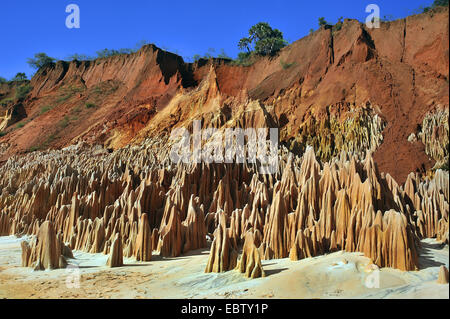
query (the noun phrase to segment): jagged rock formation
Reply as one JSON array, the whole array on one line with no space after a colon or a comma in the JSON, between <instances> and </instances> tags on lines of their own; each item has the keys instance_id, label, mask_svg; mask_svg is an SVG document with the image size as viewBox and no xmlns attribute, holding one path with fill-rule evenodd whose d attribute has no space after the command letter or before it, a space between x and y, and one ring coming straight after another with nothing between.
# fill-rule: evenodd
<instances>
[{"instance_id":1,"label":"jagged rock formation","mask_svg":"<svg viewBox=\"0 0 450 319\"><path fill-rule=\"evenodd\" d=\"M123 256L122 239L120 235L120 233L116 233L112 242L110 255L107 261L107 266L112 268L113 267L119 267L123 266Z\"/></svg>"},{"instance_id":2,"label":"jagged rock formation","mask_svg":"<svg viewBox=\"0 0 450 319\"><path fill-rule=\"evenodd\" d=\"M317 120L314 116L311 116L303 122L299 129L297 136L288 142L290 151L303 153L308 145L313 146L319 159L323 161L327 161L344 151L355 155L364 160L367 151L374 152L381 144L383 140L382 132L386 124L374 111L370 104L357 108L352 105L348 106L339 105L335 108L328 108L325 117ZM334 114L329 114L331 110Z\"/></svg>"},{"instance_id":3,"label":"jagged rock formation","mask_svg":"<svg viewBox=\"0 0 450 319\"><path fill-rule=\"evenodd\" d=\"M449 125L448 121L449 115L449 109L447 108L431 113L427 113L423 120L420 132L417 134L425 146L426 154L432 157L436 162L437 168L447 163L447 168L448 170L449 152Z\"/></svg>"},{"instance_id":4,"label":"jagged rock formation","mask_svg":"<svg viewBox=\"0 0 450 319\"><path fill-rule=\"evenodd\" d=\"M412 270L417 268L417 250L419 238L435 237L442 242L448 242L449 184L448 173L438 169L433 177L422 177L415 173L410 174L404 186L400 186L389 174L380 173L369 152L363 161L345 152L325 163L317 161L313 148L309 147L301 158L282 148L279 154L279 172L272 175L259 174L258 164L173 164L168 160L166 140L148 140L138 147L130 146L112 153L102 152L82 144L57 151L31 153L22 157L11 157L0 169L0 228L4 235L17 234L38 235L40 227L45 221L50 223L59 237L70 248L88 252L110 254L110 264L120 265L123 257L134 257L138 260L151 260L152 250L164 257L176 257L189 251L206 247L207 234L214 237L207 271L225 271L234 269L237 264L238 252L245 244L246 234L251 233L261 259L282 258L300 259L338 250L361 251L373 260L378 266ZM256 253L248 247L243 261L251 257L257 260ZM248 261L244 261L245 272L252 274L254 269L247 270Z\"/></svg>"},{"instance_id":5,"label":"jagged rock formation","mask_svg":"<svg viewBox=\"0 0 450 319\"><path fill-rule=\"evenodd\" d=\"M229 230L226 226L225 215L220 213L219 220L219 225L214 234L214 239L212 244L210 254L205 271L206 273L215 272L222 272L234 269L236 267L238 255L237 251L234 248L230 239L229 234Z\"/></svg>"},{"instance_id":6,"label":"jagged rock formation","mask_svg":"<svg viewBox=\"0 0 450 319\"><path fill-rule=\"evenodd\" d=\"M437 283L440 284L448 284L449 282L449 273L447 268L443 265L442 265L439 270L439 273Z\"/></svg>"},{"instance_id":7,"label":"jagged rock formation","mask_svg":"<svg viewBox=\"0 0 450 319\"><path fill-rule=\"evenodd\" d=\"M243 247L243 251L236 268L242 273L244 273L246 277L254 279L254 278L265 277L265 273L262 266L260 254L255 243L255 238L252 232L250 231L245 234L245 239Z\"/></svg>"},{"instance_id":8,"label":"jagged rock formation","mask_svg":"<svg viewBox=\"0 0 450 319\"><path fill-rule=\"evenodd\" d=\"M136 241L136 249L135 253L137 261L150 261L152 256L152 239L147 214L143 213L141 217L139 225L139 230Z\"/></svg>"},{"instance_id":9,"label":"jagged rock formation","mask_svg":"<svg viewBox=\"0 0 450 319\"><path fill-rule=\"evenodd\" d=\"M22 249L22 267L32 267L37 270L65 268L67 264L64 256L73 258L71 250L62 243L61 236L57 236L55 229L52 223L46 220L39 228L36 238L32 241L31 246L27 241L22 241L21 245Z\"/></svg>"}]
</instances>

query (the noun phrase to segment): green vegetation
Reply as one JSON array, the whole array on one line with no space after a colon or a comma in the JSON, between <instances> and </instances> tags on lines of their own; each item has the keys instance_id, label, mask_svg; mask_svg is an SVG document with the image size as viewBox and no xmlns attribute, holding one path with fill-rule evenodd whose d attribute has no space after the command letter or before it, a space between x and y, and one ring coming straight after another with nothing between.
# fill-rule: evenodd
<instances>
[{"instance_id":1,"label":"green vegetation","mask_svg":"<svg viewBox=\"0 0 450 319\"><path fill-rule=\"evenodd\" d=\"M19 82L22 81L26 81L27 79L27 77L25 73L20 72L16 74L15 77L12 78L11 81Z\"/></svg>"},{"instance_id":2,"label":"green vegetation","mask_svg":"<svg viewBox=\"0 0 450 319\"><path fill-rule=\"evenodd\" d=\"M40 111L40 113L41 115L51 110L52 108L53 110L53 107L48 105L47 106L43 106Z\"/></svg>"},{"instance_id":3,"label":"green vegetation","mask_svg":"<svg viewBox=\"0 0 450 319\"><path fill-rule=\"evenodd\" d=\"M219 54L216 54L216 50L213 48L209 48L208 51L204 55L196 54L192 58L186 58L186 60L195 62L201 59L206 59L216 58L223 59L232 60L232 58L228 56L223 48L221 49Z\"/></svg>"},{"instance_id":4,"label":"green vegetation","mask_svg":"<svg viewBox=\"0 0 450 319\"><path fill-rule=\"evenodd\" d=\"M24 100L32 89L30 85L28 84L26 84L21 86L16 89L15 97L17 101L21 101Z\"/></svg>"},{"instance_id":5,"label":"green vegetation","mask_svg":"<svg viewBox=\"0 0 450 319\"><path fill-rule=\"evenodd\" d=\"M27 152L31 153L36 151L40 148L36 146L32 146L34 147L30 147L27 151Z\"/></svg>"},{"instance_id":6,"label":"green vegetation","mask_svg":"<svg viewBox=\"0 0 450 319\"><path fill-rule=\"evenodd\" d=\"M0 78L0 84L5 83L7 83L7 80L5 78L1 77Z\"/></svg>"},{"instance_id":7,"label":"green vegetation","mask_svg":"<svg viewBox=\"0 0 450 319\"><path fill-rule=\"evenodd\" d=\"M8 132L1 131L0 133L0 137L2 137L6 135L7 133Z\"/></svg>"},{"instance_id":8,"label":"green vegetation","mask_svg":"<svg viewBox=\"0 0 450 319\"><path fill-rule=\"evenodd\" d=\"M278 53L281 49L287 45L287 41L284 40L282 32L277 29L272 29L269 24L264 22L260 22L250 28L249 32L249 36L241 39L238 44L239 49L243 50L247 50L247 53L252 53L253 51L256 55L265 56L273 56Z\"/></svg>"},{"instance_id":9,"label":"green vegetation","mask_svg":"<svg viewBox=\"0 0 450 319\"><path fill-rule=\"evenodd\" d=\"M250 66L254 63L256 58L256 54L249 52L240 52L238 55L237 59L233 61L234 66L235 65L244 66Z\"/></svg>"},{"instance_id":10,"label":"green vegetation","mask_svg":"<svg viewBox=\"0 0 450 319\"><path fill-rule=\"evenodd\" d=\"M56 59L49 57L47 54L43 53L38 53L34 55L34 58L29 58L27 62L31 67L38 70L48 65L49 65L53 64L56 60Z\"/></svg>"},{"instance_id":11,"label":"green vegetation","mask_svg":"<svg viewBox=\"0 0 450 319\"><path fill-rule=\"evenodd\" d=\"M287 45L287 41L283 37L282 32L277 29L272 29L268 23L260 22L250 28L248 37L241 38L238 44L240 50L245 51L239 53L237 59L233 61L233 65L248 66L252 65L259 56L275 56L281 49Z\"/></svg>"},{"instance_id":12,"label":"green vegetation","mask_svg":"<svg viewBox=\"0 0 450 319\"><path fill-rule=\"evenodd\" d=\"M73 113L77 114L82 112L82 110L80 106L76 106L76 107L72 109L72 113Z\"/></svg>"},{"instance_id":13,"label":"green vegetation","mask_svg":"<svg viewBox=\"0 0 450 319\"><path fill-rule=\"evenodd\" d=\"M282 60L281 59L280 63L283 69L285 69L285 70L290 68L291 67L296 64L295 62L289 63L287 63Z\"/></svg>"},{"instance_id":14,"label":"green vegetation","mask_svg":"<svg viewBox=\"0 0 450 319\"><path fill-rule=\"evenodd\" d=\"M449 0L435 0L432 5L431 7L427 7L423 8L423 11L424 13L429 12L438 7L448 7L449 5Z\"/></svg>"},{"instance_id":15,"label":"green vegetation","mask_svg":"<svg viewBox=\"0 0 450 319\"><path fill-rule=\"evenodd\" d=\"M134 52L132 49L124 48L118 50L110 49L106 49L106 48L102 50L96 52L97 56L97 58L105 58L114 56L119 55L126 54L130 54Z\"/></svg>"},{"instance_id":16,"label":"green vegetation","mask_svg":"<svg viewBox=\"0 0 450 319\"><path fill-rule=\"evenodd\" d=\"M69 124L70 120L68 116L65 116L58 124L61 129L62 129L66 128Z\"/></svg>"},{"instance_id":17,"label":"green vegetation","mask_svg":"<svg viewBox=\"0 0 450 319\"><path fill-rule=\"evenodd\" d=\"M343 23L342 21L343 17L341 17L337 20L339 21L333 26L333 31L340 31L342 29Z\"/></svg>"},{"instance_id":18,"label":"green vegetation","mask_svg":"<svg viewBox=\"0 0 450 319\"><path fill-rule=\"evenodd\" d=\"M93 60L96 58L94 57L83 54L78 54L76 53L71 55L66 58L70 61L82 61Z\"/></svg>"},{"instance_id":19,"label":"green vegetation","mask_svg":"<svg viewBox=\"0 0 450 319\"><path fill-rule=\"evenodd\" d=\"M325 19L324 17L320 17L318 20L319 24L319 27L325 26L330 24L325 20Z\"/></svg>"},{"instance_id":20,"label":"green vegetation","mask_svg":"<svg viewBox=\"0 0 450 319\"><path fill-rule=\"evenodd\" d=\"M64 102L71 98L74 94L83 92L85 90L84 89L80 87L76 87L71 85L67 86L58 88L61 93L60 97L55 101L59 104Z\"/></svg>"},{"instance_id":21,"label":"green vegetation","mask_svg":"<svg viewBox=\"0 0 450 319\"><path fill-rule=\"evenodd\" d=\"M97 51L95 56L91 56L84 54L80 54L76 53L71 55L67 57L67 60L72 61L90 61L98 59L111 57L113 56L130 54L134 53L138 51L145 45L149 44L149 42L145 40L142 40L137 43L136 44L134 48L124 48L116 50L114 49L108 49L106 48L102 50L98 51Z\"/></svg>"},{"instance_id":22,"label":"green vegetation","mask_svg":"<svg viewBox=\"0 0 450 319\"><path fill-rule=\"evenodd\" d=\"M69 99L74 95L72 94L68 94L61 96L55 101L59 104L64 102Z\"/></svg>"},{"instance_id":23,"label":"green vegetation","mask_svg":"<svg viewBox=\"0 0 450 319\"><path fill-rule=\"evenodd\" d=\"M96 86L92 89L91 93L99 95L102 94L109 94L113 93L118 90L119 86L118 82L109 82L105 83L102 83Z\"/></svg>"},{"instance_id":24,"label":"green vegetation","mask_svg":"<svg viewBox=\"0 0 450 319\"><path fill-rule=\"evenodd\" d=\"M86 108L88 109L92 108L96 108L98 106L96 105L95 104L90 102L86 102L85 105Z\"/></svg>"},{"instance_id":25,"label":"green vegetation","mask_svg":"<svg viewBox=\"0 0 450 319\"><path fill-rule=\"evenodd\" d=\"M6 98L0 101L0 105L2 106L6 106L11 103L14 103L15 99L11 97L10 98Z\"/></svg>"},{"instance_id":26,"label":"green vegetation","mask_svg":"<svg viewBox=\"0 0 450 319\"><path fill-rule=\"evenodd\" d=\"M19 129L24 127L25 125L25 123L20 123L18 124L17 124L16 128Z\"/></svg>"}]
</instances>

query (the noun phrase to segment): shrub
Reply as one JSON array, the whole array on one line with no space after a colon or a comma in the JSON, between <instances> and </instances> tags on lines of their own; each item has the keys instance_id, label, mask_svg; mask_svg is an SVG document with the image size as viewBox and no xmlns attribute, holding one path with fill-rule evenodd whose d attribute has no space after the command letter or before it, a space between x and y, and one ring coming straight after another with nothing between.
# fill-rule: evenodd
<instances>
[{"instance_id":1,"label":"shrub","mask_svg":"<svg viewBox=\"0 0 450 319\"><path fill-rule=\"evenodd\" d=\"M40 113L41 115L47 112L53 108L52 106L44 106L43 108L42 106Z\"/></svg>"},{"instance_id":2,"label":"shrub","mask_svg":"<svg viewBox=\"0 0 450 319\"><path fill-rule=\"evenodd\" d=\"M424 13L429 12L437 7L444 7L449 6L449 0L435 0L432 5L431 7L425 7L423 10Z\"/></svg>"},{"instance_id":3,"label":"shrub","mask_svg":"<svg viewBox=\"0 0 450 319\"><path fill-rule=\"evenodd\" d=\"M64 87L60 87L59 90L62 94L57 100L57 103L61 103L64 102L69 99L75 94L83 91L84 89L80 87L77 87L71 85Z\"/></svg>"},{"instance_id":4,"label":"shrub","mask_svg":"<svg viewBox=\"0 0 450 319\"><path fill-rule=\"evenodd\" d=\"M21 123L17 124L16 128L18 128L19 129L24 127L25 125L25 123Z\"/></svg>"},{"instance_id":5,"label":"shrub","mask_svg":"<svg viewBox=\"0 0 450 319\"><path fill-rule=\"evenodd\" d=\"M225 59L230 59L231 61L231 57L229 57L226 53L224 49L221 49L221 51L219 55L218 54L218 58Z\"/></svg>"},{"instance_id":6,"label":"shrub","mask_svg":"<svg viewBox=\"0 0 450 319\"><path fill-rule=\"evenodd\" d=\"M83 54L78 54L77 53L70 55L67 59L70 61L85 61L92 60L96 59L94 57Z\"/></svg>"},{"instance_id":7,"label":"shrub","mask_svg":"<svg viewBox=\"0 0 450 319\"><path fill-rule=\"evenodd\" d=\"M7 83L7 80L5 78L1 77L0 78L0 84L5 83Z\"/></svg>"},{"instance_id":8,"label":"shrub","mask_svg":"<svg viewBox=\"0 0 450 319\"><path fill-rule=\"evenodd\" d=\"M333 31L340 31L342 29L343 23L342 21L343 17L340 17L338 20L338 22L336 24L335 26L334 24Z\"/></svg>"},{"instance_id":9,"label":"shrub","mask_svg":"<svg viewBox=\"0 0 450 319\"><path fill-rule=\"evenodd\" d=\"M34 55L34 58L29 58L27 62L31 67L38 70L45 66L53 64L56 60L56 59L49 57L47 54L43 53L38 53Z\"/></svg>"},{"instance_id":10,"label":"shrub","mask_svg":"<svg viewBox=\"0 0 450 319\"><path fill-rule=\"evenodd\" d=\"M237 59L233 61L234 66L235 65L244 66L251 66L254 62L254 57L253 53L249 52L240 52L238 55Z\"/></svg>"},{"instance_id":11,"label":"shrub","mask_svg":"<svg viewBox=\"0 0 450 319\"><path fill-rule=\"evenodd\" d=\"M80 106L76 106L76 107L72 109L72 113L78 114L79 113L82 111Z\"/></svg>"},{"instance_id":12,"label":"shrub","mask_svg":"<svg viewBox=\"0 0 450 319\"><path fill-rule=\"evenodd\" d=\"M0 133L0 137L2 137L6 135L7 133L8 132L1 131Z\"/></svg>"},{"instance_id":13,"label":"shrub","mask_svg":"<svg viewBox=\"0 0 450 319\"><path fill-rule=\"evenodd\" d=\"M31 90L32 89L30 85L28 84L26 84L21 86L16 89L16 93L15 94L16 100L20 101L24 100Z\"/></svg>"},{"instance_id":14,"label":"shrub","mask_svg":"<svg viewBox=\"0 0 450 319\"><path fill-rule=\"evenodd\" d=\"M328 25L328 23L325 19L324 17L320 17L318 20L319 24L320 27Z\"/></svg>"},{"instance_id":15,"label":"shrub","mask_svg":"<svg viewBox=\"0 0 450 319\"><path fill-rule=\"evenodd\" d=\"M14 103L15 99L11 97L10 98L6 98L0 101L0 105L2 106L6 106L10 103Z\"/></svg>"},{"instance_id":16,"label":"shrub","mask_svg":"<svg viewBox=\"0 0 450 319\"><path fill-rule=\"evenodd\" d=\"M90 102L86 102L85 105L86 108L88 109L92 108L96 108L97 106L95 104Z\"/></svg>"},{"instance_id":17,"label":"shrub","mask_svg":"<svg viewBox=\"0 0 450 319\"><path fill-rule=\"evenodd\" d=\"M12 81L18 82L27 80L27 77L25 73L20 72L16 74L11 80Z\"/></svg>"},{"instance_id":18,"label":"shrub","mask_svg":"<svg viewBox=\"0 0 450 319\"><path fill-rule=\"evenodd\" d=\"M65 116L59 123L60 128L65 128L69 125L69 121L70 121L68 116Z\"/></svg>"},{"instance_id":19,"label":"shrub","mask_svg":"<svg viewBox=\"0 0 450 319\"><path fill-rule=\"evenodd\" d=\"M105 58L123 54L130 54L134 52L132 49L123 48L123 49L116 50L112 49L104 49L96 52L98 58Z\"/></svg>"},{"instance_id":20,"label":"shrub","mask_svg":"<svg viewBox=\"0 0 450 319\"><path fill-rule=\"evenodd\" d=\"M61 103L71 98L72 96L72 94L69 94L61 96L56 100L57 103Z\"/></svg>"},{"instance_id":21,"label":"shrub","mask_svg":"<svg viewBox=\"0 0 450 319\"><path fill-rule=\"evenodd\" d=\"M287 63L282 60L281 59L280 63L283 69L285 69L285 70L293 66L294 64L295 66L295 62L289 63Z\"/></svg>"}]
</instances>

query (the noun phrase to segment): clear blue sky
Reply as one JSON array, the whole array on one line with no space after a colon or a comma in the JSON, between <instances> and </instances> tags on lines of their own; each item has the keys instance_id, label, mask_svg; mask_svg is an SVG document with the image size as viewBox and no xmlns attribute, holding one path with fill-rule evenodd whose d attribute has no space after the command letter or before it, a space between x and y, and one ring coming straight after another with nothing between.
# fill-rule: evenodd
<instances>
[{"instance_id":1,"label":"clear blue sky","mask_svg":"<svg viewBox=\"0 0 450 319\"><path fill-rule=\"evenodd\" d=\"M317 29L319 17L323 16L329 22L335 23L340 16L364 21L366 16L365 7L371 3L375 3L381 8L381 17L401 18L416 13L419 7L431 5L432 0L341 0L294 0L290 1L276 0L269 1L263 0L231 0L225 1L207 0L177 1L129 0L125 1L107 0L50 0L30 1L19 0L15 1L0 1L0 76L9 79L19 72L25 72L29 77L35 72L25 62L37 52L44 52L53 57L63 59L74 53L94 55L97 50L106 49L133 48L138 41L145 40L185 57L206 53L209 48L215 48L218 53L222 47L229 56L236 57L238 52L237 43L241 37L246 36L248 29L257 22L268 22L272 27L280 29L284 34L285 39L291 42L306 36L311 28ZM81 29L66 29L65 20L68 15L65 11L66 6L71 3L78 4L81 12Z\"/></svg>"}]
</instances>

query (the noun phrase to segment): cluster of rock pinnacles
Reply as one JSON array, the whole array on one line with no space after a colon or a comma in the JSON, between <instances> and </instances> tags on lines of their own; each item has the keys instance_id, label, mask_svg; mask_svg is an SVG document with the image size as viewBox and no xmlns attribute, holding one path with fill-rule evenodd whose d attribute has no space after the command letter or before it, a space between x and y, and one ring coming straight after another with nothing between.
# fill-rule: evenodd
<instances>
[{"instance_id":1,"label":"cluster of rock pinnacles","mask_svg":"<svg viewBox=\"0 0 450 319\"><path fill-rule=\"evenodd\" d=\"M294 261L340 250L363 253L380 267L391 267L406 271L418 269L418 249L422 238L433 237L448 244L449 177L447 172L437 170L432 178L411 173L402 187L388 174L380 173L370 154L362 161L345 153L327 163L318 163L312 148L308 148L302 157L293 156L284 149L280 152L279 173L271 175L259 174L256 164L172 164L163 150L163 143L153 142L138 147L130 146L112 153L94 153L87 148L79 145L56 151L40 152L12 158L0 168L0 235L33 235L31 243L22 242L22 261L24 266L40 269L53 269L67 266L66 258L73 258L71 250L109 254L108 265L112 267L123 266L123 257L134 257L139 261L150 261L154 252L164 257L177 257L189 251L208 247L208 236L212 241L205 272L221 272L237 269L248 277L257 278L265 275L261 260L284 258L288 257Z\"/></svg>"}]
</instances>

